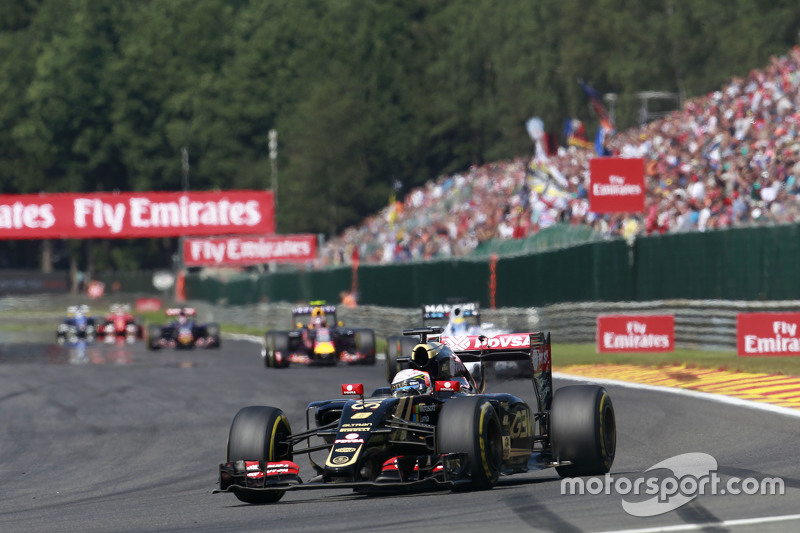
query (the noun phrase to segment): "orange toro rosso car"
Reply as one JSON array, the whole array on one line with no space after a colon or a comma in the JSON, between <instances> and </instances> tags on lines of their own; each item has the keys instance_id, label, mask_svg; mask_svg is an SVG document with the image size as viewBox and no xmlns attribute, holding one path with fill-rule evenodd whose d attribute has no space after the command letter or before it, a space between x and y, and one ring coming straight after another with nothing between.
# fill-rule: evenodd
<instances>
[{"instance_id":1,"label":"orange toro rosso car","mask_svg":"<svg viewBox=\"0 0 800 533\"><path fill-rule=\"evenodd\" d=\"M267 331L261 353L267 368L286 368L292 363L311 365L334 365L340 362L371 365L375 365L375 335L373 329L344 327L343 322L337 320L336 306L317 301L305 306L297 306L292 309L292 322L296 328L289 331Z\"/></svg>"},{"instance_id":2,"label":"orange toro rosso car","mask_svg":"<svg viewBox=\"0 0 800 533\"><path fill-rule=\"evenodd\" d=\"M492 488L501 477L553 467L561 477L600 475L609 472L615 456L616 432L614 408L605 388L595 385L564 386L553 392L549 334L540 332L484 336L442 337L440 342L427 340L428 335L442 334L441 326L405 330L404 334L418 336L419 343L402 359L409 367L397 373L389 387L381 387L366 397L363 383L346 383L341 386L342 397L308 403L304 428L295 431L281 408L265 406L242 407L233 419L228 436L226 461L219 465L219 487L214 492L231 492L241 501L261 504L278 502L287 491L350 488L359 493L397 492L415 489L458 488L477 490ZM473 361L483 365L493 361L526 361L532 372L532 392L528 400L506 393L485 393L485 372L476 380L464 364ZM306 454L313 470L304 480L294 456Z\"/></svg>"}]
</instances>

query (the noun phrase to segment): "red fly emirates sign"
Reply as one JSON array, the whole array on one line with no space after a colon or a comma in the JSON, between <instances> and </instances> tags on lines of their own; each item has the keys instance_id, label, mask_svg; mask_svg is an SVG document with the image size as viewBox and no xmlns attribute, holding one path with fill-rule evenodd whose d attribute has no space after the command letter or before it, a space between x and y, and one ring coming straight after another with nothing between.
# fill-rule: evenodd
<instances>
[{"instance_id":1,"label":"red fly emirates sign","mask_svg":"<svg viewBox=\"0 0 800 533\"><path fill-rule=\"evenodd\" d=\"M644 159L606 158L592 158L590 162L590 189L589 193L590 211L597 213L640 213L645 211L645 168Z\"/></svg>"},{"instance_id":2,"label":"red fly emirates sign","mask_svg":"<svg viewBox=\"0 0 800 533\"><path fill-rule=\"evenodd\" d=\"M737 317L737 351L739 356L800 356L800 338L798 334L798 324L800 324L800 313L739 313Z\"/></svg>"},{"instance_id":3,"label":"red fly emirates sign","mask_svg":"<svg viewBox=\"0 0 800 533\"><path fill-rule=\"evenodd\" d=\"M608 315L597 317L597 353L614 352L669 352L674 351L674 315Z\"/></svg>"},{"instance_id":4,"label":"red fly emirates sign","mask_svg":"<svg viewBox=\"0 0 800 533\"><path fill-rule=\"evenodd\" d=\"M184 240L183 255L186 266L250 265L274 262L304 262L316 259L317 253L317 240L315 235L308 234L296 235L260 237L238 237L208 238L204 239L194 238Z\"/></svg>"},{"instance_id":5,"label":"red fly emirates sign","mask_svg":"<svg viewBox=\"0 0 800 533\"><path fill-rule=\"evenodd\" d=\"M274 234L273 192L239 190L204 192L165 192L17 195L0 195L0 239L91 238L121 238L164 237L188 235L253 234Z\"/></svg>"}]
</instances>

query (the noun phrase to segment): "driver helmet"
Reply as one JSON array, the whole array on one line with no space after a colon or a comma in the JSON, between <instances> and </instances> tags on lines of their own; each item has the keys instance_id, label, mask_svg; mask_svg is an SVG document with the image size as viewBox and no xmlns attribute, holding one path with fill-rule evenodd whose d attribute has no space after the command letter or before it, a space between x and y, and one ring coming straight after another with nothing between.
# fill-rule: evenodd
<instances>
[{"instance_id":1,"label":"driver helmet","mask_svg":"<svg viewBox=\"0 0 800 533\"><path fill-rule=\"evenodd\" d=\"M187 314L182 310L178 315L177 319L178 323L182 325L186 323L188 319Z\"/></svg>"},{"instance_id":2,"label":"driver helmet","mask_svg":"<svg viewBox=\"0 0 800 533\"><path fill-rule=\"evenodd\" d=\"M312 310L312 314L311 327L326 327L327 323L324 312L321 307L316 307Z\"/></svg>"},{"instance_id":3,"label":"driver helmet","mask_svg":"<svg viewBox=\"0 0 800 533\"><path fill-rule=\"evenodd\" d=\"M421 370L411 369L406 369L397 373L392 382L391 387L392 395L396 397L411 395L418 395L429 394L433 391L431 378L429 373Z\"/></svg>"},{"instance_id":4,"label":"driver helmet","mask_svg":"<svg viewBox=\"0 0 800 533\"><path fill-rule=\"evenodd\" d=\"M450 316L450 334L456 335L461 334L466 334L468 329L466 319L462 315L460 307L454 307Z\"/></svg>"}]
</instances>

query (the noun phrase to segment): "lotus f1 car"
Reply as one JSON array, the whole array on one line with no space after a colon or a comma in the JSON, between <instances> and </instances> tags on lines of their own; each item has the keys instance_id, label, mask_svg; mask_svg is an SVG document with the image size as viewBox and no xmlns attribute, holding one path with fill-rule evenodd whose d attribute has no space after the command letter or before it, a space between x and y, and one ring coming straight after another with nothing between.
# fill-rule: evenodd
<instances>
[{"instance_id":1,"label":"lotus f1 car","mask_svg":"<svg viewBox=\"0 0 800 533\"><path fill-rule=\"evenodd\" d=\"M217 323L198 323L195 318L196 309L188 307L181 308L169 308L165 310L166 316L174 318L164 326L150 325L148 329L147 347L151 350L157 350L164 347L189 349L197 347L216 348L221 346L220 328Z\"/></svg>"},{"instance_id":2,"label":"lotus f1 car","mask_svg":"<svg viewBox=\"0 0 800 533\"><path fill-rule=\"evenodd\" d=\"M537 333L442 338L441 342L429 342L426 336L442 334L442 327L405 330L405 335L418 335L420 340L408 357L409 372L430 376L430 387L408 387L405 380L375 391L365 398L362 383L341 385L344 398L311 402L306 409L306 429L294 432L285 413L276 407L246 406L234 417L229 433L226 462L219 466L219 488L213 492L232 492L239 500L250 503L276 503L287 491L330 488L350 488L361 493L404 490L414 488L448 488L487 489L495 485L501 476L554 467L560 476L600 475L609 471L615 455L616 435L614 410L608 393L601 386L585 385L562 387L553 394L549 334ZM532 367L535 402L531 404L510 394L484 394L484 381L476 382L467 370L463 362L477 362L482 365L499 360L525 360ZM304 481L293 456L307 453L315 475Z\"/></svg>"},{"instance_id":3,"label":"lotus f1 car","mask_svg":"<svg viewBox=\"0 0 800 533\"><path fill-rule=\"evenodd\" d=\"M357 328L345 328L342 322L337 321L336 306L327 305L322 302L312 302L307 306L297 306L292 309L292 321L296 328L290 331L267 331L261 353L267 368L286 368L292 363L312 365L334 365L338 362L353 363L371 365L375 365L375 337L373 329Z\"/></svg>"}]
</instances>

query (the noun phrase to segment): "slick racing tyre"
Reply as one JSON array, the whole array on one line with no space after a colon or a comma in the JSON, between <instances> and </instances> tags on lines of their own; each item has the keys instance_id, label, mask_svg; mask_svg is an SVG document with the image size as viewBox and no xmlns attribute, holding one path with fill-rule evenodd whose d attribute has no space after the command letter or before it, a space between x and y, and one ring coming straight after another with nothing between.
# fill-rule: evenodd
<instances>
[{"instance_id":1,"label":"slick racing tyre","mask_svg":"<svg viewBox=\"0 0 800 533\"><path fill-rule=\"evenodd\" d=\"M387 383L391 383L398 370L397 365L397 359L400 341L400 336L391 336L386 339L385 375Z\"/></svg>"},{"instance_id":2,"label":"slick racing tyre","mask_svg":"<svg viewBox=\"0 0 800 533\"><path fill-rule=\"evenodd\" d=\"M208 341L207 348L219 348L221 345L221 338L220 327L218 323L210 323L206 325L206 336L208 337Z\"/></svg>"},{"instance_id":3,"label":"slick racing tyre","mask_svg":"<svg viewBox=\"0 0 800 533\"><path fill-rule=\"evenodd\" d=\"M594 475L601 475L609 472L615 456L616 436L615 413L610 397L604 388L596 385L576 385L559 388L555 393L553 400L550 421L550 433L552 441L553 458L558 461L569 461L573 464L556 467L558 474L563 477Z\"/></svg>"},{"instance_id":4,"label":"slick racing tyre","mask_svg":"<svg viewBox=\"0 0 800 533\"><path fill-rule=\"evenodd\" d=\"M466 468L470 481L465 488L476 490L490 489L497 483L502 467L502 456L503 452L501 423L494 408L488 400L479 396L455 398L444 403L440 414L436 433L438 453L465 453L467 458Z\"/></svg>"},{"instance_id":5,"label":"slick racing tyre","mask_svg":"<svg viewBox=\"0 0 800 533\"><path fill-rule=\"evenodd\" d=\"M386 377L387 383L390 383L398 371L408 368L408 363L398 363L397 358L400 356L410 356L414 348L418 342L418 339L412 337L398 336L387 337L386 360Z\"/></svg>"},{"instance_id":6,"label":"slick racing tyre","mask_svg":"<svg viewBox=\"0 0 800 533\"><path fill-rule=\"evenodd\" d=\"M361 362L361 364L368 365L374 365L376 360L376 347L374 330L368 329L359 329L355 331L355 350L359 353L364 354L364 358Z\"/></svg>"},{"instance_id":7,"label":"slick racing tyre","mask_svg":"<svg viewBox=\"0 0 800 533\"><path fill-rule=\"evenodd\" d=\"M147 331L148 331L147 342L147 348L150 350L158 350L160 347L159 342L162 336L162 331L161 327L153 325L149 325Z\"/></svg>"},{"instance_id":8,"label":"slick racing tyre","mask_svg":"<svg viewBox=\"0 0 800 533\"><path fill-rule=\"evenodd\" d=\"M281 410L273 407L259 406L250 406L241 409L234 418L230 429L227 447L227 461L232 462L241 460L267 462L293 459L291 447L283 443L291 433L289 421ZM247 503L275 503L283 497L284 491L256 492L249 492L245 493L235 492L236 498Z\"/></svg>"},{"instance_id":9,"label":"slick racing tyre","mask_svg":"<svg viewBox=\"0 0 800 533\"><path fill-rule=\"evenodd\" d=\"M264 352L264 363L267 368L285 368L289 366L290 362L288 357L290 353L289 346L289 337L287 332L278 331L266 332L265 339ZM276 358L276 352L281 352L281 361Z\"/></svg>"}]
</instances>

